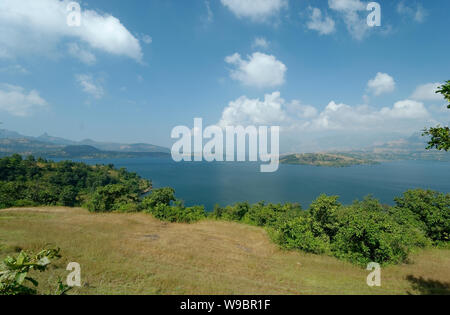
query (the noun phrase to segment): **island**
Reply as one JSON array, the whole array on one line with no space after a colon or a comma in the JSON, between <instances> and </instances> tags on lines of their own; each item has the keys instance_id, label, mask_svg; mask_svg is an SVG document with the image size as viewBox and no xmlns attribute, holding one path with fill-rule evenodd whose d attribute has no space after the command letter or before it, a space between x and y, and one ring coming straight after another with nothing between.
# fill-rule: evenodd
<instances>
[{"instance_id":1,"label":"island","mask_svg":"<svg viewBox=\"0 0 450 315\"><path fill-rule=\"evenodd\" d=\"M378 162L372 160L353 157L346 155L342 154L320 153L309 153L305 154L293 154L285 155L280 158L280 164L305 165L327 167L347 167L357 165L371 165L378 164Z\"/></svg>"}]
</instances>

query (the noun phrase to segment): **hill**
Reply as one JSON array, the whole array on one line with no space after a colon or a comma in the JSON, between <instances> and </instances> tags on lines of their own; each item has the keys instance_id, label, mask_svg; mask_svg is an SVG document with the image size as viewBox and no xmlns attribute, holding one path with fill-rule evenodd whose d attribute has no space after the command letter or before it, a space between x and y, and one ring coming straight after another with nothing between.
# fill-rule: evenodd
<instances>
[{"instance_id":1,"label":"hill","mask_svg":"<svg viewBox=\"0 0 450 315\"><path fill-rule=\"evenodd\" d=\"M67 147L85 146L89 146L104 152L127 153L129 154L124 156L130 156L130 153L162 153L169 154L171 150L163 147L144 143L130 144L107 142L100 142L89 139L87 139L80 141L74 141L58 137L51 136L46 133L38 137L26 136L16 132L4 129L0 129L0 154L3 152L25 154L29 154L42 153L42 152L55 154Z\"/></svg>"},{"instance_id":2,"label":"hill","mask_svg":"<svg viewBox=\"0 0 450 315\"><path fill-rule=\"evenodd\" d=\"M366 159L357 158L342 154L316 153L312 153L308 154L293 154L284 156L280 158L280 163L284 164L303 165L321 166L332 167L344 167L356 165L365 165L376 164L376 162Z\"/></svg>"},{"instance_id":3,"label":"hill","mask_svg":"<svg viewBox=\"0 0 450 315\"><path fill-rule=\"evenodd\" d=\"M55 207L0 210L0 258L13 253L20 249L35 251L50 243L62 248L63 259L55 264L56 268L51 271L51 279L45 274L36 274L41 286L50 289L58 277L65 278L67 274L66 267L69 262L75 261L81 265L83 287L71 292L82 294L307 294L411 294L450 293L450 250L438 249L426 250L412 256L410 264L386 267L382 271L382 286L378 288L369 288L365 282L369 272L364 269L331 257L282 251L271 242L263 229L240 224L206 220L192 225L164 223L144 214L90 214L84 209Z\"/></svg>"},{"instance_id":4,"label":"hill","mask_svg":"<svg viewBox=\"0 0 450 315\"><path fill-rule=\"evenodd\" d=\"M44 134L38 137L31 137L22 135L16 132L3 129L0 129L0 157L8 156L16 153L24 156L29 155L33 155L46 158L123 158L150 157L165 157L169 156L170 150L166 148L145 143L131 144L109 143L97 142L89 139L77 142Z\"/></svg>"},{"instance_id":5,"label":"hill","mask_svg":"<svg viewBox=\"0 0 450 315\"><path fill-rule=\"evenodd\" d=\"M382 162L384 161L407 160L426 160L450 162L450 152L439 151L435 150L426 150L427 144L427 138L422 136L419 132L409 137L398 139L398 140L377 144L364 149L337 153L340 154L344 154L357 159L368 159Z\"/></svg>"}]
</instances>

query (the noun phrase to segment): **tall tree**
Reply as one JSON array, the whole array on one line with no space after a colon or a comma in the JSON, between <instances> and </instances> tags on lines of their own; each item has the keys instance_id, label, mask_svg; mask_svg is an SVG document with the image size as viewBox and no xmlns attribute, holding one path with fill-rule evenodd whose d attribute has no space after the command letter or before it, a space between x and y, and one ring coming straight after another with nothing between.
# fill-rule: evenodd
<instances>
[{"instance_id":1,"label":"tall tree","mask_svg":"<svg viewBox=\"0 0 450 315\"><path fill-rule=\"evenodd\" d=\"M427 129L425 130L423 136L431 136L431 140L428 143L428 150L435 148L438 150L442 150L449 151L450 149L450 129L447 125L447 127L436 126L438 127ZM442 94L449 103L447 107L450 109L450 80L443 84L436 93L438 94Z\"/></svg>"}]
</instances>

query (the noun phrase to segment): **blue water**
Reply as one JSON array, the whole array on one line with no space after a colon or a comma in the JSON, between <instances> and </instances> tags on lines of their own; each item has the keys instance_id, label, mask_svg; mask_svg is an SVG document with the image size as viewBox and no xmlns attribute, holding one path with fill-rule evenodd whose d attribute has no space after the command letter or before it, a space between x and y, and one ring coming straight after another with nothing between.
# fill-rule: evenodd
<instances>
[{"instance_id":1,"label":"blue water","mask_svg":"<svg viewBox=\"0 0 450 315\"><path fill-rule=\"evenodd\" d=\"M226 205L241 201L247 201L254 203L264 200L268 202L298 202L305 208L322 193L333 195L339 195L342 203L347 204L371 194L385 204L393 204L393 199L409 189L417 188L432 189L446 193L450 193L450 163L446 162L424 161L403 161L384 163L379 165L359 166L344 168L332 168L308 166L281 165L277 173L259 173L259 163L175 163L169 158L141 158L139 159L116 159L86 160L82 161L91 164L113 164L117 167L124 167L131 171L151 180L155 188L169 186L175 188L177 197L185 201L188 206L198 204L205 205L208 210L212 210L215 204Z\"/></svg>"}]
</instances>

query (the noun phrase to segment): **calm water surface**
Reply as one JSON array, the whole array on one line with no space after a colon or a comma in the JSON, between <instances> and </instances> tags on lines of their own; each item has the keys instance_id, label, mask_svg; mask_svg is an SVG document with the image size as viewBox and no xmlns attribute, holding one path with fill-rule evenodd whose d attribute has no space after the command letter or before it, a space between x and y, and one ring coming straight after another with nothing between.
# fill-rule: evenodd
<instances>
[{"instance_id":1,"label":"calm water surface","mask_svg":"<svg viewBox=\"0 0 450 315\"><path fill-rule=\"evenodd\" d=\"M298 202L305 208L322 193L333 195L339 195L342 203L347 204L371 194L386 204L393 204L394 197L399 196L406 190L416 188L432 189L447 193L450 193L450 163L429 161L400 161L368 166L357 166L345 168L333 168L306 166L281 165L277 173L260 173L258 163L175 163L169 158L143 158L139 159L116 159L86 160L82 161L91 164L113 164L117 167L123 167L144 177L152 180L155 188L169 186L175 188L177 197L184 200L186 205L203 204L208 210L212 210L215 204L227 205L240 201L247 201L254 203L263 200L274 203L283 202Z\"/></svg>"}]
</instances>

